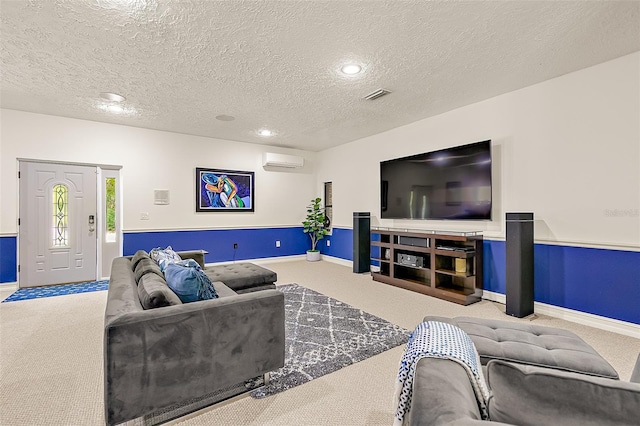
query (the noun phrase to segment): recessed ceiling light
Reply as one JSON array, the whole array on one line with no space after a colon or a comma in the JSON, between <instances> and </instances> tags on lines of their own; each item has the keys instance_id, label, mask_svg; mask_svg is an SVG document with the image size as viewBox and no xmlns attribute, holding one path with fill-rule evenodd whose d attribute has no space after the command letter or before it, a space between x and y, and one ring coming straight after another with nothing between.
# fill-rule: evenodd
<instances>
[{"instance_id":1,"label":"recessed ceiling light","mask_svg":"<svg viewBox=\"0 0 640 426\"><path fill-rule=\"evenodd\" d=\"M112 101L115 102L122 102L126 99L125 97L115 93L107 92L102 92L101 94L100 92L100 97L106 100Z\"/></svg>"},{"instance_id":2,"label":"recessed ceiling light","mask_svg":"<svg viewBox=\"0 0 640 426\"><path fill-rule=\"evenodd\" d=\"M224 115L219 115L215 117L217 120L222 121L226 121L226 122L235 120L235 117L228 115L226 115L222 114Z\"/></svg>"},{"instance_id":3,"label":"recessed ceiling light","mask_svg":"<svg viewBox=\"0 0 640 426\"><path fill-rule=\"evenodd\" d=\"M107 108L108 111L114 113L121 113L125 110L124 109L121 105L109 105Z\"/></svg>"},{"instance_id":4,"label":"recessed ceiling light","mask_svg":"<svg viewBox=\"0 0 640 426\"><path fill-rule=\"evenodd\" d=\"M269 137L273 135L273 132L267 129L262 129L258 131L258 133L259 135L265 137Z\"/></svg>"},{"instance_id":5,"label":"recessed ceiling light","mask_svg":"<svg viewBox=\"0 0 640 426\"><path fill-rule=\"evenodd\" d=\"M134 116L138 115L138 111L133 107L129 105L123 104L117 104L100 101L94 102L94 107L102 111L107 113L116 114L124 116Z\"/></svg>"},{"instance_id":6,"label":"recessed ceiling light","mask_svg":"<svg viewBox=\"0 0 640 426\"><path fill-rule=\"evenodd\" d=\"M344 65L341 69L342 73L349 75L354 75L359 73L362 69L363 68L359 65L355 64L346 64L348 65Z\"/></svg>"}]
</instances>

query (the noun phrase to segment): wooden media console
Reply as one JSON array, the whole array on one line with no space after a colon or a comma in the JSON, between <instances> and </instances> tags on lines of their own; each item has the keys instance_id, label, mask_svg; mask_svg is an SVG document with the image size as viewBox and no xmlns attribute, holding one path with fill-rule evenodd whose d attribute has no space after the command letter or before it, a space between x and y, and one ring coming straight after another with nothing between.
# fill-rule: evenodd
<instances>
[{"instance_id":1,"label":"wooden media console","mask_svg":"<svg viewBox=\"0 0 640 426\"><path fill-rule=\"evenodd\" d=\"M482 298L483 279L483 239L479 232L460 232L424 231L404 229L373 227L371 231L371 262L380 269L371 272L373 280L429 295L460 304L467 305L478 301Z\"/></svg>"}]
</instances>

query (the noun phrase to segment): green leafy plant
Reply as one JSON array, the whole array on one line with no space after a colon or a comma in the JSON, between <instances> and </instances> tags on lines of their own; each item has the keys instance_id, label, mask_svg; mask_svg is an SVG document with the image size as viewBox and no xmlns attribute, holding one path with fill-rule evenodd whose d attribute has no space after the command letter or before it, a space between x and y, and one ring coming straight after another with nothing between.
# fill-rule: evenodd
<instances>
[{"instance_id":1,"label":"green leafy plant","mask_svg":"<svg viewBox=\"0 0 640 426\"><path fill-rule=\"evenodd\" d=\"M309 234L312 245L311 251L318 251L316 248L317 242L330 233L325 227L325 209L321 205L321 199L320 197L311 200L311 204L307 205L307 214L306 219L302 222L303 226L303 232Z\"/></svg>"}]
</instances>

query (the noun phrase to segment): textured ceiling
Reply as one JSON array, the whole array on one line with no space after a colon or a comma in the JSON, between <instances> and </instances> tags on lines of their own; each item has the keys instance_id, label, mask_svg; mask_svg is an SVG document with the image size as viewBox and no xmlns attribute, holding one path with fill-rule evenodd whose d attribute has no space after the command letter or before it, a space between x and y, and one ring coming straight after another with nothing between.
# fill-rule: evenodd
<instances>
[{"instance_id":1,"label":"textured ceiling","mask_svg":"<svg viewBox=\"0 0 640 426\"><path fill-rule=\"evenodd\" d=\"M40 0L2 0L0 4L1 28L1 107L6 108L226 139L316 151L339 145L640 50L640 1L488 1L456 2L404 1L302 1ZM126 97L124 114L106 112L100 92L116 92ZM350 60L361 64L365 70L357 77L342 76L338 68ZM380 87L393 92L372 102L361 98ZM265 139L255 132L264 126L278 133ZM234 116L234 121L217 120L218 115Z\"/></svg>"}]
</instances>

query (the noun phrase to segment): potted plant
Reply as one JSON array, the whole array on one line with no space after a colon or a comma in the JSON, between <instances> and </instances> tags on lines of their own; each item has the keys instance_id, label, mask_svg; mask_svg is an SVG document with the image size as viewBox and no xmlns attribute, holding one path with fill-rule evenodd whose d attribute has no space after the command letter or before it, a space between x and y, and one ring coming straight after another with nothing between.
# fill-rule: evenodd
<instances>
[{"instance_id":1,"label":"potted plant","mask_svg":"<svg viewBox=\"0 0 640 426\"><path fill-rule=\"evenodd\" d=\"M311 249L307 251L307 261L316 261L320 260L320 251L316 249L317 242L330 233L325 227L325 214L324 209L321 205L321 199L320 197L311 200L311 204L307 205L307 212L306 219L302 222L303 226L303 232L309 234L311 241Z\"/></svg>"}]
</instances>

